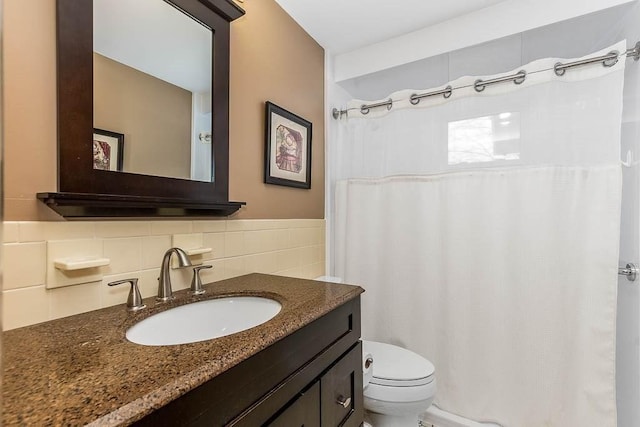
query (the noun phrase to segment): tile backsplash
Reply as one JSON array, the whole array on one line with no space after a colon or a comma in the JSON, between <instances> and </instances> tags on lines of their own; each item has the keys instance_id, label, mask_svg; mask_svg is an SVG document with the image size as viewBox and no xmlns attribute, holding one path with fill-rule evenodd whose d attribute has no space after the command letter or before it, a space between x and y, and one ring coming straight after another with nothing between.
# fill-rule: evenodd
<instances>
[{"instance_id":1,"label":"tile backsplash","mask_svg":"<svg viewBox=\"0 0 640 427\"><path fill-rule=\"evenodd\" d=\"M304 278L314 278L325 274L325 221L320 219L289 219L284 220L213 220L191 221L106 221L84 222L4 222L3 293L3 329L7 330L114 305L124 304L127 298L128 286L108 287L107 282L134 277L139 279L140 290L144 298L156 295L158 277L163 254L174 244L180 244L183 249L212 248L211 252L192 256L193 264L212 264L214 269L202 270L201 274L204 284L253 272L257 272ZM109 265L75 272L65 275L53 267L53 259L70 256L98 256L110 259ZM192 269L171 270L173 290L188 288L192 275Z\"/></svg>"}]
</instances>

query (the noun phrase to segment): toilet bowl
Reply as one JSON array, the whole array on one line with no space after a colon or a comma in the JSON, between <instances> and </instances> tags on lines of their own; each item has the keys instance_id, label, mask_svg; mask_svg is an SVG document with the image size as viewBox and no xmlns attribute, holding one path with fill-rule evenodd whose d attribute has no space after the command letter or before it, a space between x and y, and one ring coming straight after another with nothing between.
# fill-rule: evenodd
<instances>
[{"instance_id":1,"label":"toilet bowl","mask_svg":"<svg viewBox=\"0 0 640 427\"><path fill-rule=\"evenodd\" d=\"M418 425L419 415L427 410L434 398L436 391L435 368L428 360L413 352L393 345L371 341L363 341L363 352L373 356L372 375L369 383L364 386L364 406L367 413L367 421L375 427L405 427Z\"/></svg>"}]
</instances>

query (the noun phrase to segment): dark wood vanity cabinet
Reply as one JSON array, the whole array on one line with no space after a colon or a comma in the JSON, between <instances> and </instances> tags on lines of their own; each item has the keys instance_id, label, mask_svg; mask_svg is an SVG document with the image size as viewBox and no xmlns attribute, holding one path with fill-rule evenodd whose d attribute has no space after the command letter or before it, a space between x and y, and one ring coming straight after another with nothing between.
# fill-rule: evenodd
<instances>
[{"instance_id":1,"label":"dark wood vanity cabinet","mask_svg":"<svg viewBox=\"0 0 640 427\"><path fill-rule=\"evenodd\" d=\"M304 391L279 413L275 417L273 421L266 423L270 427L334 427L338 426L357 427L362 424L363 411L362 400L362 374L358 375L361 362L362 346L359 344L354 347L307 389Z\"/></svg>"},{"instance_id":2,"label":"dark wood vanity cabinet","mask_svg":"<svg viewBox=\"0 0 640 427\"><path fill-rule=\"evenodd\" d=\"M289 427L335 427L339 426L352 427L361 426L363 419L362 369L362 345L360 341L360 297L347 302L290 335L278 341L246 360L149 415L135 424L142 426L239 426L246 427L266 426Z\"/></svg>"},{"instance_id":3,"label":"dark wood vanity cabinet","mask_svg":"<svg viewBox=\"0 0 640 427\"><path fill-rule=\"evenodd\" d=\"M321 427L320 390L320 382L315 382L309 389L304 391L272 421L268 423L268 427Z\"/></svg>"}]
</instances>

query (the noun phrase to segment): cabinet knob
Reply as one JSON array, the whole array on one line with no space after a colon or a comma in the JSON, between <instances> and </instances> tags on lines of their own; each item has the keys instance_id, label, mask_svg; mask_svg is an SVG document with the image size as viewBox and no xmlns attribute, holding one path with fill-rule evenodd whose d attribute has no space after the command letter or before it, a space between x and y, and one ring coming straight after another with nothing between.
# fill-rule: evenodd
<instances>
[{"instance_id":1,"label":"cabinet knob","mask_svg":"<svg viewBox=\"0 0 640 427\"><path fill-rule=\"evenodd\" d=\"M351 398L349 397L345 398L345 397L341 395L337 397L336 403L340 405L344 408L348 408L350 406L351 402Z\"/></svg>"},{"instance_id":2,"label":"cabinet knob","mask_svg":"<svg viewBox=\"0 0 640 427\"><path fill-rule=\"evenodd\" d=\"M128 283L131 284L127 302L127 310L133 312L140 310L147 306L142 302L142 298L138 286L138 278L132 278L130 279L121 280L108 283L108 286L115 286Z\"/></svg>"}]
</instances>

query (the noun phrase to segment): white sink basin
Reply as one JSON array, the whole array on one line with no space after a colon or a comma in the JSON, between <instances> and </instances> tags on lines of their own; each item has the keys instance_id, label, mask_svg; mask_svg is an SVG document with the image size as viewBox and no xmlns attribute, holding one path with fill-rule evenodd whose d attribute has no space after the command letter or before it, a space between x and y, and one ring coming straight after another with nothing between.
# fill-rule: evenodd
<instances>
[{"instance_id":1,"label":"white sink basin","mask_svg":"<svg viewBox=\"0 0 640 427\"><path fill-rule=\"evenodd\" d=\"M275 317L281 311L281 303L271 299L258 297L244 297L240 296L215 299L183 305L154 315L139 322L127 330L126 337L129 341L142 345L153 346L173 345L199 342L229 335L257 326Z\"/></svg>"}]
</instances>

